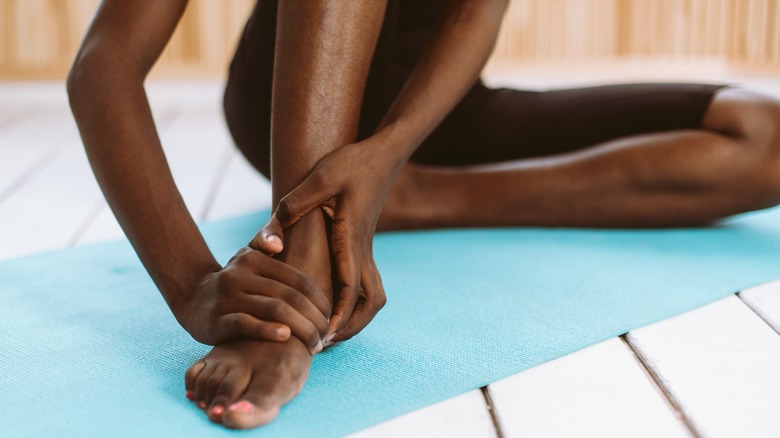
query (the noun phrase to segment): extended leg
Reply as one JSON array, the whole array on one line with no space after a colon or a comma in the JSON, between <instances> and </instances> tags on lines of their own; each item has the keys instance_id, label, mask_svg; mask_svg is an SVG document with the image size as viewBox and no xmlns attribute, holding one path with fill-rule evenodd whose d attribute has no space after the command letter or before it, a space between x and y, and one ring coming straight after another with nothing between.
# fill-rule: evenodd
<instances>
[{"instance_id":1,"label":"extended leg","mask_svg":"<svg viewBox=\"0 0 780 438\"><path fill-rule=\"evenodd\" d=\"M780 202L780 101L754 92L731 88L718 92L703 119L701 129L678 130L633 136L614 140L585 149L555 156L490 165L443 168L410 165L399 179L386 205L380 225L384 229L417 228L444 226L540 226L635 227L700 225L737 213L769 207Z\"/></svg>"}]
</instances>

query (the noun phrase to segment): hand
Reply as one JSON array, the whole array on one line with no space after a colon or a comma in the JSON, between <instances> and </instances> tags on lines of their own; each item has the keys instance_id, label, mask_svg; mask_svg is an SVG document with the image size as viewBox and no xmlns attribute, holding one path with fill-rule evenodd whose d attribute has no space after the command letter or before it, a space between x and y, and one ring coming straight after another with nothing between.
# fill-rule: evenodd
<instances>
[{"instance_id":1,"label":"hand","mask_svg":"<svg viewBox=\"0 0 780 438\"><path fill-rule=\"evenodd\" d=\"M332 220L330 236L331 252L334 258L338 290L326 341L342 341L352 337L365 327L385 304L386 296L372 254L372 242L378 218L388 191L397 173L397 166L387 163L392 160L383 160L378 154L386 148L375 136L358 143L347 145L337 149L322 158L302 183L283 198L269 221L260 231L249 245L255 249L276 253L282 250L283 229L291 226L311 210L320 206Z\"/></svg>"},{"instance_id":2,"label":"hand","mask_svg":"<svg viewBox=\"0 0 780 438\"><path fill-rule=\"evenodd\" d=\"M220 271L206 275L199 284L197 289L186 298L178 301L172 307L175 316L182 326L198 341L206 344L215 345L237 337L245 337L269 341L286 341L292 334L302 341L314 355L322 349L322 338L328 326L327 320L313 300L324 301L323 293L309 278L295 268L260 252L244 247Z\"/></svg>"}]
</instances>

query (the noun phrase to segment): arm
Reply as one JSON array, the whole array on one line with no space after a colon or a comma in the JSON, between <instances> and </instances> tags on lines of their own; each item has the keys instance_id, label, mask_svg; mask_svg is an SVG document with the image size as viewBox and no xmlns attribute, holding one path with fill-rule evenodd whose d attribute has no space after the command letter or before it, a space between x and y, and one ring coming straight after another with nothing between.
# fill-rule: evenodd
<instances>
[{"instance_id":1,"label":"arm","mask_svg":"<svg viewBox=\"0 0 780 438\"><path fill-rule=\"evenodd\" d=\"M280 303L270 305L265 293L288 297L287 301L293 300L292 282L304 290L312 289L301 274L289 268L270 269L275 260L253 251L241 251L224 270L213 257L187 209L174 183L158 138L143 86L145 78L170 37L186 5L186 0L132 2L107 0L102 3L78 53L67 82L70 101L92 168L109 204L141 260L181 324L199 341L212 344L239 335L284 341L291 331L283 324L267 322L281 319L288 321L297 335L312 338L315 345L319 337L315 326ZM324 318L312 306L299 306L314 320L324 325ZM274 276L287 285L267 281ZM255 318L238 309L247 309Z\"/></svg>"},{"instance_id":2,"label":"arm","mask_svg":"<svg viewBox=\"0 0 780 438\"><path fill-rule=\"evenodd\" d=\"M363 141L338 148L320 160L305 180L280 201L274 216L256 237L253 246L270 251L278 251L279 247L268 239L272 236L282 237L282 231L313 209L322 206L333 219L331 242L340 279L344 284L362 286L364 298L372 298L371 288L382 288L377 275L372 275L373 259L367 268L357 269L363 258L370 259L371 242L386 194L398 173L414 151L460 100L477 79L494 46L508 0L461 0L452 2L443 19L439 30L424 53L401 92L373 136ZM356 308L360 294L357 286L342 292L331 320L331 331L339 332L337 340L347 339L362 329L371 319L381 306L371 304ZM382 300L385 296L379 291L372 296Z\"/></svg>"},{"instance_id":3,"label":"arm","mask_svg":"<svg viewBox=\"0 0 780 438\"><path fill-rule=\"evenodd\" d=\"M384 147L387 159L396 169L400 169L426 137L431 133L476 82L495 45L502 18L509 0L459 0L451 2L437 35L424 52L401 92L379 126L375 135L385 138Z\"/></svg>"}]
</instances>

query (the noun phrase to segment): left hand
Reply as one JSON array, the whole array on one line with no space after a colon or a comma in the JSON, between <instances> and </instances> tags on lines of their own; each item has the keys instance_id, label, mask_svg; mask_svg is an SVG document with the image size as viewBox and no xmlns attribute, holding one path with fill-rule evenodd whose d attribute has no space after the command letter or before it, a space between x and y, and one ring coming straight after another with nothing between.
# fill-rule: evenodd
<instances>
[{"instance_id":1,"label":"left hand","mask_svg":"<svg viewBox=\"0 0 780 438\"><path fill-rule=\"evenodd\" d=\"M283 229L292 225L313 209L321 207L332 220L330 243L335 265L338 290L326 340L333 342L349 339L365 327L385 304L386 298L378 271L373 260L372 243L376 225L389 189L398 172L394 160L382 158L382 152L387 150L385 145L374 136L361 142L340 147L322 158L302 183L281 199L269 222L264 226L249 245L255 249L276 253L282 250Z\"/></svg>"}]
</instances>

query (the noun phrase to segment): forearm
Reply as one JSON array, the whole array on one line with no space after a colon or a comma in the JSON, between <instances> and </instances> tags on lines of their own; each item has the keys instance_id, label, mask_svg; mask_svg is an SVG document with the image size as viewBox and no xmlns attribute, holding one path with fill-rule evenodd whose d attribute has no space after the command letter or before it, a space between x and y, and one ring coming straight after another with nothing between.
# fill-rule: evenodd
<instances>
[{"instance_id":1,"label":"forearm","mask_svg":"<svg viewBox=\"0 0 780 438\"><path fill-rule=\"evenodd\" d=\"M507 6L507 0L462 0L452 2L437 32L423 53L401 92L376 130L376 135L386 138L385 144L392 145L393 150L382 153L397 167L402 166L421 143L462 98L478 78L494 47L504 12Z\"/></svg>"},{"instance_id":2,"label":"forearm","mask_svg":"<svg viewBox=\"0 0 780 438\"><path fill-rule=\"evenodd\" d=\"M207 273L219 270L219 266L207 247L185 206L173 180L160 144L143 87L143 74L122 60L93 58L88 57L76 63L68 82L71 106L79 128L91 166L110 206L142 262L172 308Z\"/></svg>"}]
</instances>

